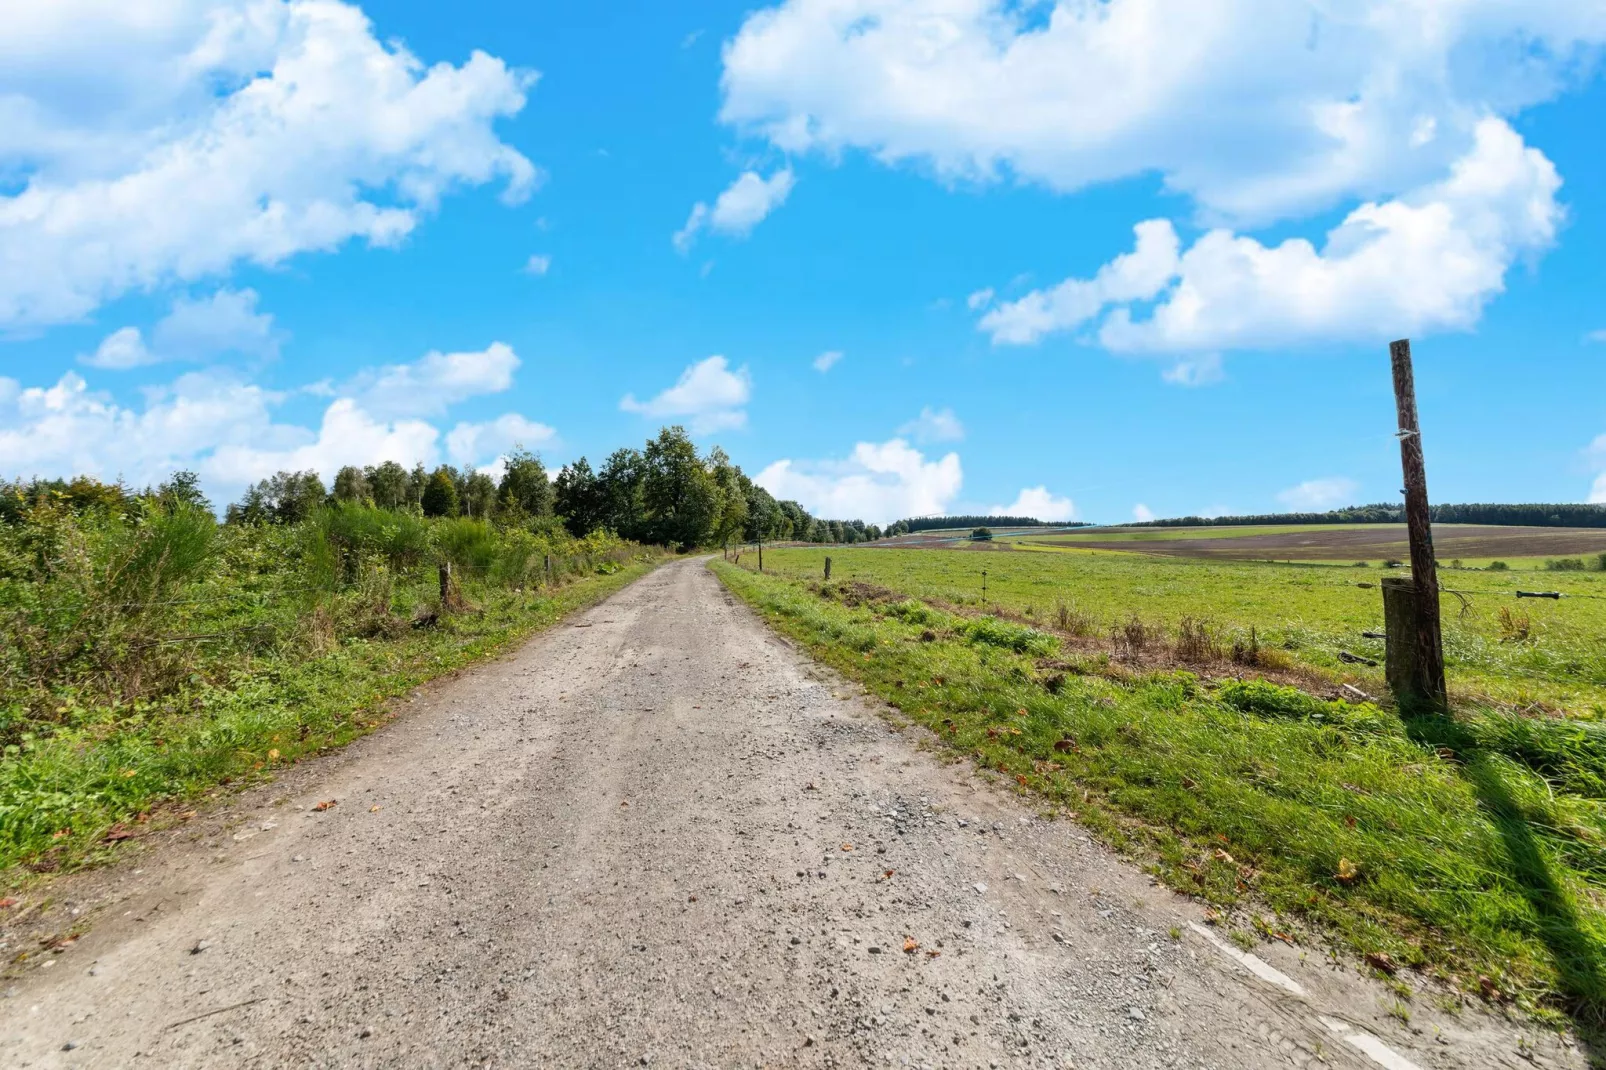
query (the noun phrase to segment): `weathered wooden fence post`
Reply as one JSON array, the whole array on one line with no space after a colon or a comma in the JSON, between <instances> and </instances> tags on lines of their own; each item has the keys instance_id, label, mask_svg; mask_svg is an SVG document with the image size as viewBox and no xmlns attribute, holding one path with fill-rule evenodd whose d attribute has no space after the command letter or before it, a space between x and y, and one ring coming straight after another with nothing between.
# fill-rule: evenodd
<instances>
[{"instance_id":1,"label":"weathered wooden fence post","mask_svg":"<svg viewBox=\"0 0 1606 1070\"><path fill-rule=\"evenodd\" d=\"M552 562L550 553L544 554L544 585L550 587L552 583Z\"/></svg>"},{"instance_id":2,"label":"weathered wooden fence post","mask_svg":"<svg viewBox=\"0 0 1606 1070\"><path fill-rule=\"evenodd\" d=\"M832 564L832 560L830 556L826 556L824 559L824 580L829 581L831 577Z\"/></svg>"},{"instance_id":3,"label":"weathered wooden fence post","mask_svg":"<svg viewBox=\"0 0 1606 1070\"><path fill-rule=\"evenodd\" d=\"M762 537L760 535L757 541L757 553L758 573L763 573Z\"/></svg>"},{"instance_id":4,"label":"weathered wooden fence post","mask_svg":"<svg viewBox=\"0 0 1606 1070\"><path fill-rule=\"evenodd\" d=\"M452 570L450 562L444 562L439 566L438 575L440 600L443 608L450 606L451 597Z\"/></svg>"},{"instance_id":5,"label":"weathered wooden fence post","mask_svg":"<svg viewBox=\"0 0 1606 1070\"><path fill-rule=\"evenodd\" d=\"M1405 517L1408 530L1412 574L1409 581L1395 580L1395 609L1390 608L1390 581L1384 580L1385 613L1388 626L1386 678L1400 705L1446 709L1447 697L1441 630L1439 597L1424 460L1417 410L1409 339L1390 343L1393 384L1396 398L1405 498ZM1399 585L1407 581L1412 585L1410 614L1406 617ZM1414 649L1410 655L1405 654L1407 644Z\"/></svg>"}]
</instances>

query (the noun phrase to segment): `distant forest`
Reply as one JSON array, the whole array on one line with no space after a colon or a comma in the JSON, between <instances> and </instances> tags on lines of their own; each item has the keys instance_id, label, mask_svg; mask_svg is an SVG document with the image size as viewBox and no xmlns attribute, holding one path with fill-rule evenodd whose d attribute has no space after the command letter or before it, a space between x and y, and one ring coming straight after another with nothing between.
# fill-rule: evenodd
<instances>
[{"instance_id":1,"label":"distant forest","mask_svg":"<svg viewBox=\"0 0 1606 1070\"><path fill-rule=\"evenodd\" d=\"M1606 505L1576 504L1508 504L1474 503L1431 506L1432 522L1443 523L1557 527L1606 527ZM1341 523L1404 523L1403 505L1380 503L1317 513L1296 513L1214 517L1191 516L1156 520L1125 525L1135 527L1186 527L1212 525L1326 524Z\"/></svg>"},{"instance_id":2,"label":"distant forest","mask_svg":"<svg viewBox=\"0 0 1606 1070\"><path fill-rule=\"evenodd\" d=\"M969 515L912 518L898 521L886 530L886 534L890 536L922 531L980 527L1080 527L1089 525L1080 521L1064 523L1049 522L1028 517Z\"/></svg>"}]
</instances>

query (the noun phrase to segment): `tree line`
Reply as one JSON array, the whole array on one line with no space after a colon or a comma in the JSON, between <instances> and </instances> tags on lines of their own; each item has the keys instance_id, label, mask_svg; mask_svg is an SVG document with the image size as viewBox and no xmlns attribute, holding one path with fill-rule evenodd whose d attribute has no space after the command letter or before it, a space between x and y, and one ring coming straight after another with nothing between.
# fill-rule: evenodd
<instances>
[{"instance_id":1,"label":"tree line","mask_svg":"<svg viewBox=\"0 0 1606 1070\"><path fill-rule=\"evenodd\" d=\"M897 521L886 530L888 535L905 534L921 531L985 527L1075 527L1088 526L1086 522L1076 521L1061 523L1047 522L1035 518L998 515L959 515L955 516L931 516L910 518Z\"/></svg>"},{"instance_id":2,"label":"tree line","mask_svg":"<svg viewBox=\"0 0 1606 1070\"><path fill-rule=\"evenodd\" d=\"M538 454L518 446L507 456L500 479L468 466L408 467L397 462L341 467L328 487L317 471L279 472L252 485L225 512L226 524L298 524L330 503L353 503L433 517L468 517L539 528L554 524L578 538L603 529L630 541L685 548L763 541L849 543L881 539L883 530L860 520L831 520L813 516L795 500L778 500L751 480L718 446L701 455L683 427L665 427L641 449L618 448L596 470L584 456L551 475ZM48 496L81 510L97 506L131 510L139 500L179 501L211 510L194 472L179 472L163 483L140 492L88 478L20 481L0 485L0 521L17 522L31 505Z\"/></svg>"},{"instance_id":3,"label":"tree line","mask_svg":"<svg viewBox=\"0 0 1606 1070\"><path fill-rule=\"evenodd\" d=\"M1540 504L1467 503L1434 505L1429 509L1433 523L1558 527L1606 527L1606 505L1568 503ZM1227 526L1374 523L1404 523L1403 505L1379 503L1370 505L1348 507L1331 511L1213 517L1187 516L1134 523L1128 526L1183 527L1221 525Z\"/></svg>"}]
</instances>

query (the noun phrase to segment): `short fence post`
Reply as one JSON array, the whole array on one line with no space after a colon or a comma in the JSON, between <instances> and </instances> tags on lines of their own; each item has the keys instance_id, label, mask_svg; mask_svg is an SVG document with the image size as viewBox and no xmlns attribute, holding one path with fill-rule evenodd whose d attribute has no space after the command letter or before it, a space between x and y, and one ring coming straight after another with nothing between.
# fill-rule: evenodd
<instances>
[{"instance_id":1,"label":"short fence post","mask_svg":"<svg viewBox=\"0 0 1606 1070\"><path fill-rule=\"evenodd\" d=\"M1387 685L1402 708L1420 706L1425 698L1421 676L1421 645L1417 642L1418 592L1414 578L1390 576L1381 580L1385 621L1385 676Z\"/></svg>"},{"instance_id":2,"label":"short fence post","mask_svg":"<svg viewBox=\"0 0 1606 1070\"><path fill-rule=\"evenodd\" d=\"M760 538L757 544L757 556L758 572L763 573L762 539Z\"/></svg>"},{"instance_id":3,"label":"short fence post","mask_svg":"<svg viewBox=\"0 0 1606 1070\"><path fill-rule=\"evenodd\" d=\"M832 560L830 556L826 556L824 559L824 580L829 581L831 577L832 564Z\"/></svg>"},{"instance_id":4,"label":"short fence post","mask_svg":"<svg viewBox=\"0 0 1606 1070\"><path fill-rule=\"evenodd\" d=\"M439 565L438 575L440 600L443 607L449 606L450 602L452 575L450 562L446 562Z\"/></svg>"},{"instance_id":5,"label":"short fence post","mask_svg":"<svg viewBox=\"0 0 1606 1070\"><path fill-rule=\"evenodd\" d=\"M544 585L550 587L552 583L552 562L550 553L544 555L544 570L545 576Z\"/></svg>"}]
</instances>

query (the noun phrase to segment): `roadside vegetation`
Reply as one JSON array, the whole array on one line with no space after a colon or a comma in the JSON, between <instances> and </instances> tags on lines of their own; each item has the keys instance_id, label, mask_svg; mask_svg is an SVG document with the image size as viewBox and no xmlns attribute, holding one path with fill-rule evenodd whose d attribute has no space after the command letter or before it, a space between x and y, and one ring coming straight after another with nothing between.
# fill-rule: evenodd
<instances>
[{"instance_id":1,"label":"roadside vegetation","mask_svg":"<svg viewBox=\"0 0 1606 1070\"><path fill-rule=\"evenodd\" d=\"M833 550L834 582L823 583L819 551L779 550L765 556L766 575L716 560L720 578L780 630L933 732L953 750L1090 825L1114 845L1142 859L1167 885L1211 903L1235 940L1326 939L1353 950L1408 1002L1416 997L1408 968L1442 980L1469 999L1511 1002L1539 1015L1569 1015L1593 1033L1606 1021L1606 669L1601 650L1606 623L1599 574L1568 573L1575 597L1537 607L1489 587L1463 619L1453 598L1445 600L1456 716L1406 718L1358 693L1381 695L1380 669L1339 659L1340 650L1382 660L1358 633L1380 625L1379 595L1361 571L1148 558L1114 553L1045 554L875 550Z\"/></svg>"},{"instance_id":2,"label":"roadside vegetation","mask_svg":"<svg viewBox=\"0 0 1606 1070\"><path fill-rule=\"evenodd\" d=\"M385 721L388 700L434 677L505 649L567 613L618 590L673 550L752 538L831 537L866 525L820 520L758 488L718 448L702 455L680 428L666 428L640 450L619 449L598 474L581 458L551 478L537 455L515 449L497 478L475 469L404 467L396 462L340 469L329 488L317 472L280 472L247 489L220 524L191 472L141 492L91 479L0 483L0 871L5 885L107 856L119 842L189 814L190 802L360 736Z\"/></svg>"}]
</instances>

